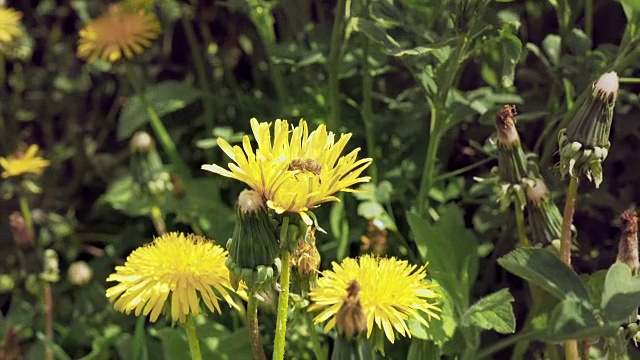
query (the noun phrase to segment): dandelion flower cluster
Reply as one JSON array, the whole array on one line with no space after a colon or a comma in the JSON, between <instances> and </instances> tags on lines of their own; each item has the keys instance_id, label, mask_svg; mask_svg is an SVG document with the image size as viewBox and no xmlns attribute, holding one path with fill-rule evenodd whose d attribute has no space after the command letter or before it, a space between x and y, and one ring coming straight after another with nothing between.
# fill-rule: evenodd
<instances>
[{"instance_id":1,"label":"dandelion flower cluster","mask_svg":"<svg viewBox=\"0 0 640 360\"><path fill-rule=\"evenodd\" d=\"M141 54L145 48L151 46L151 41L157 38L161 32L161 25L155 16L142 10L129 10L117 4L110 5L109 12L89 22L79 33L80 37L77 50L77 56L90 62L100 59L107 61L114 62L124 57L130 60L136 54Z\"/></svg>"},{"instance_id":2,"label":"dandelion flower cluster","mask_svg":"<svg viewBox=\"0 0 640 360\"><path fill-rule=\"evenodd\" d=\"M244 182L267 199L267 205L278 213L291 212L299 213L308 225L312 223L306 212L325 202L338 201L334 194L339 191L353 191L350 187L356 184L369 181L371 177L359 176L371 163L371 158L357 159L359 147L344 156L340 156L352 134L342 134L336 142L334 133L327 131L326 126L322 125L310 133L306 121L301 120L298 126L289 131L289 123L285 120L275 120L273 139L272 141L270 128L274 124L265 122L260 123L254 118L251 122L252 131L257 143L257 149L252 147L249 136L244 136L242 146L232 146L222 138L217 138L218 146L234 161L228 165L229 170L215 164L203 165L202 169Z\"/></svg>"},{"instance_id":3,"label":"dandelion flower cluster","mask_svg":"<svg viewBox=\"0 0 640 360\"><path fill-rule=\"evenodd\" d=\"M231 287L229 280L229 272L225 265L228 255L223 248L202 237L173 232L156 238L154 242L134 250L129 256L123 266L117 266L114 273L108 277L106 281L114 281L119 283L106 291L106 296L113 302L116 310L128 314L134 311L135 315L150 315L150 321L155 322L163 311L166 302L170 301L169 310L172 322L185 323L188 315L198 316L201 312L200 297L209 311L221 313L217 293L232 306L236 306L230 295Z\"/></svg>"},{"instance_id":4,"label":"dandelion flower cluster","mask_svg":"<svg viewBox=\"0 0 640 360\"><path fill-rule=\"evenodd\" d=\"M21 23L22 13L13 9L0 7L0 43L4 44L9 43L14 39L22 35L22 30L20 26Z\"/></svg>"},{"instance_id":5,"label":"dandelion flower cluster","mask_svg":"<svg viewBox=\"0 0 640 360\"><path fill-rule=\"evenodd\" d=\"M429 284L424 280L426 275L426 266L419 267L394 258L380 258L368 255L364 255L357 259L347 258L341 264L333 263L333 269L325 271L310 294L311 304L308 311L322 310L314 319L315 324L329 320L326 325L324 331L328 332L336 325L337 315L348 296L348 289L355 279L360 287L359 298L363 311L366 316L367 330L367 337L370 337L374 329L374 324L383 331L392 344L395 339L394 330L403 336L411 336L406 321L410 318L415 318L425 326L429 326L429 321L431 317L439 319L438 313L441 309L432 300L441 297L433 291L436 285Z\"/></svg>"},{"instance_id":6,"label":"dandelion flower cluster","mask_svg":"<svg viewBox=\"0 0 640 360\"><path fill-rule=\"evenodd\" d=\"M39 149L38 145L33 144L29 146L26 152L19 151L6 157L0 157L0 165L4 170L1 175L4 178L23 175L29 173L38 176L42 175L43 171L50 165L49 161L38 155Z\"/></svg>"}]
</instances>

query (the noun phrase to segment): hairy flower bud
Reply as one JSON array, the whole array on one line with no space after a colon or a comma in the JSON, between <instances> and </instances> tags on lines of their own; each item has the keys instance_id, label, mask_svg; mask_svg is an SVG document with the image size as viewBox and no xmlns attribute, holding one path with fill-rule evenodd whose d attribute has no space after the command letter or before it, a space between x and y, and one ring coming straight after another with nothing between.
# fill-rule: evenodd
<instances>
[{"instance_id":1,"label":"hairy flower bud","mask_svg":"<svg viewBox=\"0 0 640 360\"><path fill-rule=\"evenodd\" d=\"M161 196L166 192L172 191L173 187L169 173L165 169L161 159L156 150L154 141L148 133L141 131L137 131L133 136L130 143L131 156L130 169L136 191L144 195Z\"/></svg>"},{"instance_id":2,"label":"hairy flower bud","mask_svg":"<svg viewBox=\"0 0 640 360\"><path fill-rule=\"evenodd\" d=\"M230 269L231 284L237 289L240 280L244 281L251 290L256 291L269 288L275 280L280 269L279 248L275 233L275 226L267 211L263 197L254 190L243 190L238 199L236 214L236 223L232 237L227 244L229 255L226 266Z\"/></svg>"},{"instance_id":3,"label":"hairy flower bud","mask_svg":"<svg viewBox=\"0 0 640 360\"><path fill-rule=\"evenodd\" d=\"M609 137L613 116L613 112L619 88L618 76L614 71L602 75L592 86L592 92L576 113L566 129L562 129L558 134L558 140L560 152L560 170L563 176L569 175L576 178L583 174L598 187L603 180L601 163L606 159L610 146Z\"/></svg>"}]
</instances>

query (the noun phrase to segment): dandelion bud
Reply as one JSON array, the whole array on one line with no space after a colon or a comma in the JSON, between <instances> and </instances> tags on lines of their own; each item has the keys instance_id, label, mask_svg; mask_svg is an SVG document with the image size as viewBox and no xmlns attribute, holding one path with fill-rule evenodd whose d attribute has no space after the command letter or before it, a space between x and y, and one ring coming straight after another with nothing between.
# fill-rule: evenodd
<instances>
[{"instance_id":1,"label":"dandelion bud","mask_svg":"<svg viewBox=\"0 0 640 360\"><path fill-rule=\"evenodd\" d=\"M339 332L344 335L347 339L351 339L365 333L367 329L367 324L366 317L360 302L360 285L356 280L352 280L347 289L347 296L344 300L342 305L336 315L336 326Z\"/></svg>"},{"instance_id":2,"label":"dandelion bud","mask_svg":"<svg viewBox=\"0 0 640 360\"><path fill-rule=\"evenodd\" d=\"M561 237L562 216L558 208L549 195L549 191L543 179L541 178L534 178L534 186L529 186L526 191L527 201L526 207L528 214L528 219L534 243L543 244L547 244Z\"/></svg>"},{"instance_id":3,"label":"dandelion bud","mask_svg":"<svg viewBox=\"0 0 640 360\"><path fill-rule=\"evenodd\" d=\"M291 254L290 262L294 272L293 283L293 291L298 293L304 296L315 287L321 258L318 250L316 246L315 232L315 228L311 226L308 226L307 235L307 241L298 241L298 247Z\"/></svg>"},{"instance_id":4,"label":"dandelion bud","mask_svg":"<svg viewBox=\"0 0 640 360\"><path fill-rule=\"evenodd\" d=\"M232 285L237 289L239 280L243 280L252 291L256 291L269 288L278 276L280 266L278 242L275 235L275 227L268 213L262 195L252 190L243 190L239 196L236 213L236 223L232 237L227 244L229 255L227 263L230 273Z\"/></svg>"},{"instance_id":5,"label":"dandelion bud","mask_svg":"<svg viewBox=\"0 0 640 360\"><path fill-rule=\"evenodd\" d=\"M632 210L627 210L620 215L623 224L623 228L618 247L618 252L616 262L624 263L630 267L634 275L637 274L640 269L640 264L638 252L638 217L636 212Z\"/></svg>"},{"instance_id":6,"label":"dandelion bud","mask_svg":"<svg viewBox=\"0 0 640 360\"><path fill-rule=\"evenodd\" d=\"M530 181L528 178L527 161L524 151L521 145L519 136L515 126L516 122L516 109L514 105L504 105L496 116L496 128L498 136L497 144L498 152L498 175L504 195L502 204L507 205L514 197L518 198L518 204L525 204L525 198L523 185Z\"/></svg>"},{"instance_id":7,"label":"dandelion bud","mask_svg":"<svg viewBox=\"0 0 640 360\"><path fill-rule=\"evenodd\" d=\"M60 279L59 261L58 254L52 249L46 249L44 252L44 269L40 276L43 280L49 282L58 282Z\"/></svg>"},{"instance_id":8,"label":"dandelion bud","mask_svg":"<svg viewBox=\"0 0 640 360\"><path fill-rule=\"evenodd\" d=\"M566 129L562 129L558 134L558 139L561 157L560 164L560 170L563 175L570 175L577 178L583 174L598 187L602 181L602 162L607 156L610 145L609 137L613 114L619 86L618 77L614 71L602 75L592 86L592 92L588 99L583 103Z\"/></svg>"},{"instance_id":9,"label":"dandelion bud","mask_svg":"<svg viewBox=\"0 0 640 360\"><path fill-rule=\"evenodd\" d=\"M74 285L79 286L83 285L87 283L92 279L93 273L92 268L84 261L76 261L69 265L68 271L67 275L70 283Z\"/></svg>"},{"instance_id":10,"label":"dandelion bud","mask_svg":"<svg viewBox=\"0 0 640 360\"><path fill-rule=\"evenodd\" d=\"M172 191L173 187L169 173L165 169L159 155L156 150L154 142L150 135L142 130L134 134L131 140L130 145L131 154L130 169L136 191L143 195L161 196L166 192Z\"/></svg>"}]
</instances>

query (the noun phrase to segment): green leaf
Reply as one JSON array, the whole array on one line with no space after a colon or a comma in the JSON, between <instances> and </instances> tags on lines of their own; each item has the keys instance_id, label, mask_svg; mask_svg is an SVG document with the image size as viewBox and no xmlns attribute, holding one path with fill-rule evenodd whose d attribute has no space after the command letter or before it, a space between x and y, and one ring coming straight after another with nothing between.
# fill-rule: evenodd
<instances>
[{"instance_id":1,"label":"green leaf","mask_svg":"<svg viewBox=\"0 0 640 360\"><path fill-rule=\"evenodd\" d=\"M588 290L578 275L564 264L558 257L546 250L542 249L534 249L530 248L526 249L519 248L498 259L498 263L508 271L534 284L539 286L558 298L563 299L572 294L581 299L588 301L590 300Z\"/></svg>"},{"instance_id":2,"label":"green leaf","mask_svg":"<svg viewBox=\"0 0 640 360\"><path fill-rule=\"evenodd\" d=\"M417 338L413 338L411 342L407 356L407 360L436 360L441 359L440 348L434 342Z\"/></svg>"},{"instance_id":3,"label":"green leaf","mask_svg":"<svg viewBox=\"0 0 640 360\"><path fill-rule=\"evenodd\" d=\"M621 4L622 4L631 8L635 11L640 11L640 0L620 0Z\"/></svg>"},{"instance_id":4,"label":"green leaf","mask_svg":"<svg viewBox=\"0 0 640 360\"><path fill-rule=\"evenodd\" d=\"M580 29L574 28L567 36L565 42L569 49L576 55L582 56L586 55L588 51L590 51L592 46L592 42L586 33Z\"/></svg>"},{"instance_id":5,"label":"green leaf","mask_svg":"<svg viewBox=\"0 0 640 360\"><path fill-rule=\"evenodd\" d=\"M407 213L407 218L415 241L422 260L429 263L428 271L435 280L453 297L459 297L454 301L460 301L459 305L465 309L468 305L467 300L469 290L477 275L478 266L477 249L478 242L474 233L465 226L462 210L455 205L451 204L444 207L441 212L439 221L435 223L424 219L414 213Z\"/></svg>"},{"instance_id":6,"label":"green leaf","mask_svg":"<svg viewBox=\"0 0 640 360\"><path fill-rule=\"evenodd\" d=\"M559 35L554 34L550 34L546 36L542 43L542 46L546 53L550 63L554 65L557 65L559 61L561 50L561 39Z\"/></svg>"},{"instance_id":7,"label":"green leaf","mask_svg":"<svg viewBox=\"0 0 640 360\"><path fill-rule=\"evenodd\" d=\"M620 263L614 263L608 270L604 284L604 288L601 305L603 319L607 324L618 325L628 320L631 314L635 314L640 303L640 276L632 276L631 270L626 264Z\"/></svg>"},{"instance_id":8,"label":"green leaf","mask_svg":"<svg viewBox=\"0 0 640 360\"><path fill-rule=\"evenodd\" d=\"M554 310L549 321L548 336L548 341L561 341L569 339L582 339L603 336L608 336L614 334L618 326L601 326L596 318L594 310L589 302L571 295L563 299Z\"/></svg>"},{"instance_id":9,"label":"green leaf","mask_svg":"<svg viewBox=\"0 0 640 360\"><path fill-rule=\"evenodd\" d=\"M433 341L439 346L443 345L453 337L458 324L456 319L457 317L453 302L449 300L451 297L443 287L439 286L436 289L442 296L440 303L441 310L440 319L431 319L428 328L413 317L409 318L407 323L412 336L420 339ZM431 283L439 285L435 280Z\"/></svg>"},{"instance_id":10,"label":"green leaf","mask_svg":"<svg viewBox=\"0 0 640 360\"><path fill-rule=\"evenodd\" d=\"M99 203L106 203L115 209L124 213L130 216L141 216L150 214L151 202L148 198L141 199L134 194L134 186L132 177L128 175L111 182L106 191L98 200Z\"/></svg>"},{"instance_id":11,"label":"green leaf","mask_svg":"<svg viewBox=\"0 0 640 360\"><path fill-rule=\"evenodd\" d=\"M359 17L351 17L347 25L346 36L348 39L351 32L355 31L359 32L368 37L368 38L382 46L389 51L394 52L400 51L400 46L397 41L387 34L385 29L374 21Z\"/></svg>"},{"instance_id":12,"label":"green leaf","mask_svg":"<svg viewBox=\"0 0 640 360\"><path fill-rule=\"evenodd\" d=\"M515 332L516 321L511 303L515 300L507 288L505 288L482 298L470 307L464 315L462 321L464 325L473 325L486 330L494 330L499 333L506 334Z\"/></svg>"},{"instance_id":13,"label":"green leaf","mask_svg":"<svg viewBox=\"0 0 640 360\"><path fill-rule=\"evenodd\" d=\"M197 332L201 347L202 355L204 359L218 360L237 359L251 359L252 355L248 332L247 328L242 328L235 332L231 332L222 325L211 321L198 318ZM189 354L189 350L187 340L183 328L174 328L166 327L149 332L160 339L164 351L165 359L181 359L185 358L185 354Z\"/></svg>"},{"instance_id":14,"label":"green leaf","mask_svg":"<svg viewBox=\"0 0 640 360\"><path fill-rule=\"evenodd\" d=\"M507 29L500 29L500 44L502 49L501 54L502 61L501 78L502 87L509 87L513 86L515 73L515 68L519 60L522 53L522 43L518 36L517 36Z\"/></svg>"},{"instance_id":15,"label":"green leaf","mask_svg":"<svg viewBox=\"0 0 640 360\"><path fill-rule=\"evenodd\" d=\"M378 202L372 201L366 201L359 204L357 210L357 214L369 220L382 216L385 212L384 208Z\"/></svg>"},{"instance_id":16,"label":"green leaf","mask_svg":"<svg viewBox=\"0 0 640 360\"><path fill-rule=\"evenodd\" d=\"M162 82L148 88L144 94L146 100L156 113L161 117L184 108L199 99L203 94L197 89L186 83L172 80ZM117 135L118 140L128 139L136 130L149 121L149 116L146 108L138 96L133 96L129 100L121 112L118 128Z\"/></svg>"}]
</instances>

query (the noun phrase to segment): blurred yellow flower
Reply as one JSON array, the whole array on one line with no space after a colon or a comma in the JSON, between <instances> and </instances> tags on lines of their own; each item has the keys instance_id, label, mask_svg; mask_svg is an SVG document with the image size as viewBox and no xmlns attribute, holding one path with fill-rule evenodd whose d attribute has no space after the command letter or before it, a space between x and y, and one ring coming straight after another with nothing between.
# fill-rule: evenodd
<instances>
[{"instance_id":1,"label":"blurred yellow flower","mask_svg":"<svg viewBox=\"0 0 640 360\"><path fill-rule=\"evenodd\" d=\"M167 308L173 322L185 323L188 315L198 316L201 312L200 298L211 312L221 312L216 293L231 305L237 307L230 295L233 291L229 279L229 272L225 265L228 255L226 250L203 237L191 234L186 236L181 233L173 232L161 236L151 243L134 250L128 257L124 266L117 266L114 273L108 277L106 281L115 281L120 283L106 290L106 297L113 302L116 310L128 314L135 310L135 315L150 315L150 321L155 322L163 311L166 302L170 297L170 304Z\"/></svg>"},{"instance_id":2,"label":"blurred yellow flower","mask_svg":"<svg viewBox=\"0 0 640 360\"><path fill-rule=\"evenodd\" d=\"M0 157L0 165L4 170L1 176L4 178L30 173L38 176L42 175L43 171L50 165L50 161L38 156L39 149L38 145L33 144L28 147L27 152L19 151L6 157Z\"/></svg>"},{"instance_id":3,"label":"blurred yellow flower","mask_svg":"<svg viewBox=\"0 0 640 360\"><path fill-rule=\"evenodd\" d=\"M115 62L123 56L130 60L136 54L141 54L145 48L151 46L151 41L157 38L161 32L161 26L155 15L148 13L143 10L129 11L117 4L112 4L108 12L90 22L80 31L77 52L78 57L92 62L100 58L106 61Z\"/></svg>"},{"instance_id":4,"label":"blurred yellow flower","mask_svg":"<svg viewBox=\"0 0 640 360\"><path fill-rule=\"evenodd\" d=\"M361 305L367 320L367 338L371 337L375 325L383 331L392 344L395 339L394 330L403 336L411 336L406 321L412 317L428 327L430 322L424 317L440 319L437 313L441 311L435 302L428 301L441 297L433 291L436 285L431 285L424 281L426 274L426 266L419 267L394 258L380 258L369 255L362 255L359 259L345 258L341 264L333 263L333 270L324 271L322 277L317 281L317 285L310 293L311 304L308 311L323 310L313 319L316 324L329 320L323 331L328 332L336 325L336 316L348 296L348 289L354 280L360 285L359 297Z\"/></svg>"},{"instance_id":5,"label":"blurred yellow flower","mask_svg":"<svg viewBox=\"0 0 640 360\"><path fill-rule=\"evenodd\" d=\"M13 9L0 7L0 43L7 43L11 42L14 38L18 37L22 34L21 23L22 13Z\"/></svg>"},{"instance_id":6,"label":"blurred yellow flower","mask_svg":"<svg viewBox=\"0 0 640 360\"><path fill-rule=\"evenodd\" d=\"M257 143L257 149L253 149L248 135L244 136L242 146L232 146L222 138L217 138L218 146L235 162L228 164L229 170L215 164L203 165L202 169L244 182L267 199L267 205L278 213L289 212L299 213L306 223L311 225L312 221L306 212L326 202L339 200L333 195L339 191L355 191L348 188L355 184L369 181L370 177L360 175L370 164L373 159L367 158L357 160L358 148L341 157L346 144L351 137L351 133L341 135L336 143L334 133L328 132L324 124L309 134L306 121L300 120L299 125L289 130L289 123L285 120L275 120L274 140L271 140L270 123L264 122L260 123L254 117L251 121L252 130Z\"/></svg>"}]
</instances>

